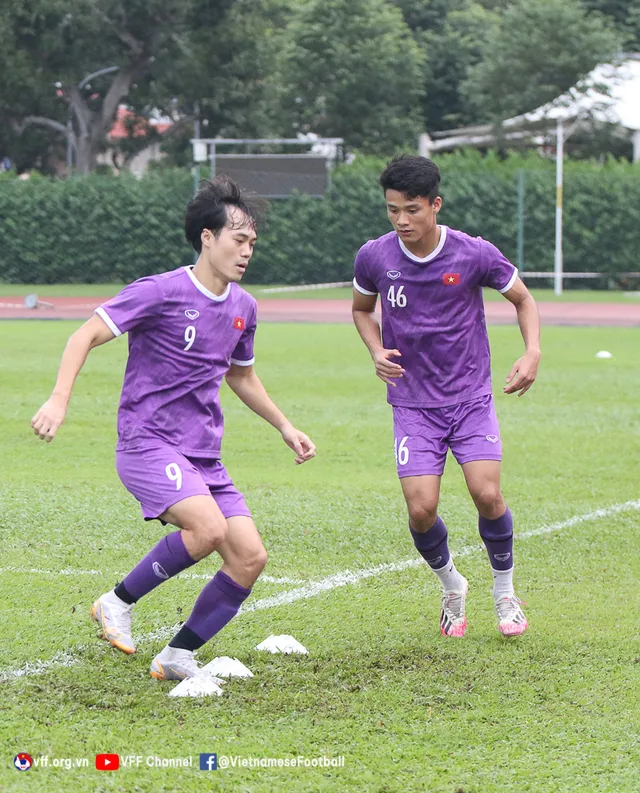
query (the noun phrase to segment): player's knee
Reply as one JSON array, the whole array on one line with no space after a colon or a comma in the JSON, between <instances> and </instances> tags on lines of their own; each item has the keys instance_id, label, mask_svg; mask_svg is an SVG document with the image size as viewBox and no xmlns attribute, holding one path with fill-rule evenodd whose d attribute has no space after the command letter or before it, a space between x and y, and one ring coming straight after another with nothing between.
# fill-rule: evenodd
<instances>
[{"instance_id":1,"label":"player's knee","mask_svg":"<svg viewBox=\"0 0 640 793\"><path fill-rule=\"evenodd\" d=\"M268 559L267 550L262 546L247 553L238 561L244 573L255 580L262 572L266 566Z\"/></svg>"},{"instance_id":2,"label":"player's knee","mask_svg":"<svg viewBox=\"0 0 640 793\"><path fill-rule=\"evenodd\" d=\"M488 513L493 513L503 511L504 502L500 488L497 484L491 483L485 483L473 496L477 509L483 514Z\"/></svg>"},{"instance_id":3,"label":"player's knee","mask_svg":"<svg viewBox=\"0 0 640 793\"><path fill-rule=\"evenodd\" d=\"M437 518L437 512L438 502L435 500L417 500L409 502L408 509L410 520L414 529L420 531L428 530L435 522Z\"/></svg>"},{"instance_id":4,"label":"player's knee","mask_svg":"<svg viewBox=\"0 0 640 793\"><path fill-rule=\"evenodd\" d=\"M201 558L214 552L225 540L227 533L227 529L226 522L205 522L192 529L197 542Z\"/></svg>"}]
</instances>

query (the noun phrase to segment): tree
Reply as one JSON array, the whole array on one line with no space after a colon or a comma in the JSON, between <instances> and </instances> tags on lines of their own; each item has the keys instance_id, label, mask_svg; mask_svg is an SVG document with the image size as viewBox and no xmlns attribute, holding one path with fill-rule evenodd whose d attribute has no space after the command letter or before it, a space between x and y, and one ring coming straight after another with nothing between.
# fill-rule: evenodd
<instances>
[{"instance_id":1,"label":"tree","mask_svg":"<svg viewBox=\"0 0 640 793\"><path fill-rule=\"evenodd\" d=\"M193 115L196 106L203 137L281 137L287 128L279 109L282 86L277 77L277 60L282 44L281 38L291 16L292 0L252 0L251 4L234 2L218 28L214 19L208 28L198 21L208 17L199 4L195 4L190 20L189 57L182 59L180 69L172 70L154 84L155 106L162 107L167 97L174 97L178 114ZM167 164L186 165L191 162L191 147L189 140L194 133L190 126L163 142ZM141 96L141 107L150 101L148 96Z\"/></svg>"},{"instance_id":2,"label":"tree","mask_svg":"<svg viewBox=\"0 0 640 793\"><path fill-rule=\"evenodd\" d=\"M611 24L599 14L589 14L574 0L540 0L532 4L527 0L518 0L503 13L499 24L482 43L482 60L471 69L463 89L470 102L474 104L483 120L490 121L498 120L528 111L554 99L572 87L598 64L610 60L619 49L619 39Z\"/></svg>"},{"instance_id":3,"label":"tree","mask_svg":"<svg viewBox=\"0 0 640 793\"><path fill-rule=\"evenodd\" d=\"M287 29L280 59L280 72L284 86L282 104L285 123L292 119L293 132L314 132L324 136L343 137L348 147L371 153L389 153L396 149L409 146L415 148L418 136L423 127L420 106L424 91L425 54L414 39L399 10L384 0L312 0L296 11Z\"/></svg>"},{"instance_id":4,"label":"tree","mask_svg":"<svg viewBox=\"0 0 640 793\"><path fill-rule=\"evenodd\" d=\"M470 70L480 62L484 54L482 44L491 34L500 21L498 15L487 10L475 2L467 2L466 7L449 12L439 30L430 30L423 33L428 59L425 84L426 94L423 111L427 130L440 130L474 123L478 118L478 110L461 88Z\"/></svg>"},{"instance_id":5,"label":"tree","mask_svg":"<svg viewBox=\"0 0 640 793\"><path fill-rule=\"evenodd\" d=\"M617 26L623 38L623 43L626 48L636 51L640 48L640 3L636 0L582 0L582 4L587 10L600 12L613 20Z\"/></svg>"},{"instance_id":6,"label":"tree","mask_svg":"<svg viewBox=\"0 0 640 793\"><path fill-rule=\"evenodd\" d=\"M187 0L27 0L23 4L12 0L2 17L4 41L9 43L0 56L3 74L19 67L5 99L13 125L22 130L34 125L53 130L73 147L79 172L86 173L95 167L97 155L104 147L119 104L128 97L134 86L149 82L156 75L170 69L186 48L186 22L191 5ZM118 67L88 92L82 91L79 85L86 75L112 66ZM208 0L209 10L225 11L231 0ZM67 124L67 108L71 111L71 126Z\"/></svg>"},{"instance_id":7,"label":"tree","mask_svg":"<svg viewBox=\"0 0 640 793\"><path fill-rule=\"evenodd\" d=\"M424 127L428 130L439 130L472 123L477 120L477 110L461 91L461 84L466 80L469 69L480 61L482 56L482 43L499 20L498 14L487 10L482 3L471 0L393 0L394 4L402 10L404 18L427 57L427 66L424 77L425 91L423 102Z\"/></svg>"}]
</instances>

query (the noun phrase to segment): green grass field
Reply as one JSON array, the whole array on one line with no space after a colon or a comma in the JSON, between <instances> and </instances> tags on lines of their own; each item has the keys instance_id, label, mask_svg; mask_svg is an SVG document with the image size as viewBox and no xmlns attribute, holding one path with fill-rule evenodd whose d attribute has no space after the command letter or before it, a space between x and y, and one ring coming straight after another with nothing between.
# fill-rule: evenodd
<instances>
[{"instance_id":1,"label":"green grass field","mask_svg":"<svg viewBox=\"0 0 640 793\"><path fill-rule=\"evenodd\" d=\"M61 284L45 285L0 283L0 298L22 297L30 293L36 293L40 298L57 297L109 297L115 295L123 288L124 284ZM552 289L541 289L531 288L532 293L539 302L618 302L633 303L640 302L640 292L626 292L607 290L566 290L560 297L555 296ZM272 293L264 291L275 287L274 286L243 284L244 288L258 298L297 299L351 299L352 288L332 288L298 291L289 291ZM485 300L504 300L502 296L493 289L484 289Z\"/></svg>"},{"instance_id":2,"label":"green grass field","mask_svg":"<svg viewBox=\"0 0 640 793\"><path fill-rule=\"evenodd\" d=\"M169 685L150 680L147 667L178 621L184 620L203 583L183 575L161 586L137 605L133 620L139 653L126 658L97 638L88 608L163 535L159 523L143 523L136 503L119 482L114 467L115 415L127 344L119 340L93 351L78 382L68 420L51 446L31 435L29 420L51 389L61 349L75 323L0 322L2 401L0 479L0 691L0 791L157 793L181 791L440 793L631 793L639 790L640 654L637 632L640 604L638 544L640 428L637 330L546 328L540 380L523 400L501 395L501 383L522 346L515 327L491 327L497 402L505 446L504 491L522 538L516 545L517 591L526 602L530 631L518 639L504 640L495 628L488 562L478 546L476 517L455 461L449 461L443 483L441 508L461 570L470 579L469 629L465 640L443 639L438 631L439 591L427 566L371 571L373 567L417 558L411 542L393 460L390 410L365 350L350 326L271 324L258 329L257 370L276 401L317 442L319 457L298 469L280 438L225 390L223 397L227 420L225 463L251 506L271 557L266 573L301 583L258 582L246 610L199 654L205 663L218 654L239 657L255 674L254 679L227 684L224 697L200 700L168 699ZM202 774L197 766L200 752L249 758L344 756L343 768L232 768ZM97 752L194 759L193 769L124 768L109 774L94 770ZM18 751L55 758L88 758L88 769L36 768L18 773L11 762ZM270 634L291 633L309 649L309 656L267 656L252 649ZM217 562L212 558L189 572L213 573ZM267 598L294 591L287 606ZM612 351L612 360L594 359L599 348ZM348 570L357 575L340 579L329 579Z\"/></svg>"}]
</instances>

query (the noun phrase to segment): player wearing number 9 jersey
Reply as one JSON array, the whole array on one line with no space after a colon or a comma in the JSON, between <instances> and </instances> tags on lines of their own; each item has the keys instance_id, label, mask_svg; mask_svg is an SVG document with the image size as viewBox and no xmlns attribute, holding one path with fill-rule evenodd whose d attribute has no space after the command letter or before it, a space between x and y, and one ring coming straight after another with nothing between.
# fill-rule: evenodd
<instances>
[{"instance_id":1,"label":"player wearing number 9 jersey","mask_svg":"<svg viewBox=\"0 0 640 793\"><path fill-rule=\"evenodd\" d=\"M353 319L374 361L377 376L387 384L388 400L393 407L396 463L409 514L409 526L416 548L439 578L443 589L440 630L446 636L465 636L467 581L456 569L448 547L448 531L438 509L440 482L449 448L463 469L466 483L479 514L479 531L490 558L494 580L493 594L499 629L504 635L518 635L526 630L527 622L513 587L513 520L500 488L501 439L492 396L489 344L485 321L482 287L493 288L514 304L527 351L513 364L503 392L523 395L535 380L540 356L539 323L536 304L514 267L492 243L436 223L442 200L439 194L440 173L435 163L425 158L401 154L390 162L380 178L393 231L362 246L355 260ZM382 302L382 329L373 313L379 294Z\"/></svg>"},{"instance_id":2,"label":"player wearing number 9 jersey","mask_svg":"<svg viewBox=\"0 0 640 793\"><path fill-rule=\"evenodd\" d=\"M90 349L128 332L129 352L118 414L117 471L123 483L141 504L143 518L177 526L178 530L163 537L115 588L97 599L90 614L100 624L104 638L126 654L136 652L131 635L131 612L135 603L154 588L217 550L223 566L203 589L187 621L151 664L151 675L158 679L182 679L198 673L194 652L215 635L234 617L266 564L266 552L242 494L235 487L221 461L223 417L218 394L223 379L245 404L279 430L299 465L315 456L315 446L305 434L295 429L269 397L253 368L257 309L255 299L238 285L250 260L256 239L257 210L229 178L221 177L205 183L186 209L185 235L199 255L196 264L137 280L98 308L94 316L71 337L64 352L55 389L31 422L37 436L51 441L63 421L74 382Z\"/></svg>"}]
</instances>

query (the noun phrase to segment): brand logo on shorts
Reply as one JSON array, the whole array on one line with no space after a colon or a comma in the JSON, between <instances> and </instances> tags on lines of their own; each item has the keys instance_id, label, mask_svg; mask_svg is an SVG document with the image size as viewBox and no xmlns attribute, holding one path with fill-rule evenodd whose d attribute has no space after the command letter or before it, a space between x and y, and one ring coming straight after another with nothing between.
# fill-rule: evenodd
<instances>
[{"instance_id":1,"label":"brand logo on shorts","mask_svg":"<svg viewBox=\"0 0 640 793\"><path fill-rule=\"evenodd\" d=\"M169 576L162 566L158 562L154 562L152 566L154 573L160 578L165 579L169 579Z\"/></svg>"},{"instance_id":2,"label":"brand logo on shorts","mask_svg":"<svg viewBox=\"0 0 640 793\"><path fill-rule=\"evenodd\" d=\"M195 309L188 309L184 312L186 316L189 320L194 320L199 317L199 311Z\"/></svg>"},{"instance_id":3,"label":"brand logo on shorts","mask_svg":"<svg viewBox=\"0 0 640 793\"><path fill-rule=\"evenodd\" d=\"M499 439L497 435L490 434L492 435L486 435L486 440L494 444L497 443Z\"/></svg>"},{"instance_id":4,"label":"brand logo on shorts","mask_svg":"<svg viewBox=\"0 0 640 793\"><path fill-rule=\"evenodd\" d=\"M494 554L494 558L499 561L504 562L508 560L511 556L511 552L506 552L508 553Z\"/></svg>"},{"instance_id":5,"label":"brand logo on shorts","mask_svg":"<svg viewBox=\"0 0 640 793\"><path fill-rule=\"evenodd\" d=\"M387 271L387 275L390 279L394 280L398 279L401 275L401 272L396 270L390 270L392 271Z\"/></svg>"}]
</instances>

